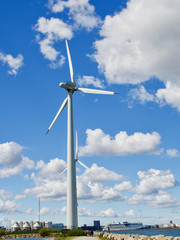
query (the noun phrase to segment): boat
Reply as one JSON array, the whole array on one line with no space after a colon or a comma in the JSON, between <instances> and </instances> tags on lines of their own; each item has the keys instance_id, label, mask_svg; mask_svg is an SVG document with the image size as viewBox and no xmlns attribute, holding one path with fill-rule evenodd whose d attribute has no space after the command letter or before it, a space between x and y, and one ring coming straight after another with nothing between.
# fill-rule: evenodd
<instances>
[{"instance_id":1,"label":"boat","mask_svg":"<svg viewBox=\"0 0 180 240\"><path fill-rule=\"evenodd\" d=\"M117 223L111 223L105 226L103 229L104 232L112 232L131 230L138 230L143 228L143 224L141 223L132 223L126 222L120 223L121 222Z\"/></svg>"}]
</instances>

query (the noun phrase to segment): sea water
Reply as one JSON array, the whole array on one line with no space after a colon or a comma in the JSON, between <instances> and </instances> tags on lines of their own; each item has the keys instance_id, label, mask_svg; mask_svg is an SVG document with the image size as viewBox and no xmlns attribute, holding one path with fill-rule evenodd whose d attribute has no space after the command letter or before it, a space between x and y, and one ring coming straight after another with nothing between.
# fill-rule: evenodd
<instances>
[{"instance_id":1,"label":"sea water","mask_svg":"<svg viewBox=\"0 0 180 240\"><path fill-rule=\"evenodd\" d=\"M134 230L118 231L114 231L116 232L111 231L111 233L122 234L132 234L145 235L149 236L160 235L170 236L175 237L180 236L180 229L157 229L153 230Z\"/></svg>"}]
</instances>

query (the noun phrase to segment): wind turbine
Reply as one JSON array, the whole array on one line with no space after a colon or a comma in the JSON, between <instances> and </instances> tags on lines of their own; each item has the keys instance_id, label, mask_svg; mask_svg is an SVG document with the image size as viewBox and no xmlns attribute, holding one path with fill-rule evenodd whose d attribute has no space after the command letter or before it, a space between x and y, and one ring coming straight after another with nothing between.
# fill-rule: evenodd
<instances>
[{"instance_id":1,"label":"wind turbine","mask_svg":"<svg viewBox=\"0 0 180 240\"><path fill-rule=\"evenodd\" d=\"M77 160L77 159L74 158L74 142L73 121L73 104L72 97L74 92L79 91L84 93L101 94L105 94L112 95L116 94L114 92L95 89L83 88L78 88L74 80L74 76L72 63L69 49L68 44L66 39L65 44L66 42L66 47L69 65L70 75L71 81L67 81L66 83L61 83L58 85L66 90L67 90L68 94L67 98L64 100L60 108L48 129L46 134L48 133L56 120L67 104L68 102L67 131L67 228L69 229L73 229L78 227L77 201L76 180L76 169L75 164Z\"/></svg>"},{"instance_id":2,"label":"wind turbine","mask_svg":"<svg viewBox=\"0 0 180 240\"><path fill-rule=\"evenodd\" d=\"M76 133L76 156L74 160L77 162L86 169L89 169L89 167L88 167L83 163L79 160L78 155L78 143L77 130ZM67 168L65 168L60 174L60 176L64 174L67 170Z\"/></svg>"}]
</instances>

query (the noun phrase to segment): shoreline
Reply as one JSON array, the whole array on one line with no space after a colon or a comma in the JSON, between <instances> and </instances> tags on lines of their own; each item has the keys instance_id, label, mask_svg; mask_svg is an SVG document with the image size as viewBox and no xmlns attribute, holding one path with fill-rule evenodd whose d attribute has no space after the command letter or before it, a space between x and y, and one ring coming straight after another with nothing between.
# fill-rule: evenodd
<instances>
[{"instance_id":1,"label":"shoreline","mask_svg":"<svg viewBox=\"0 0 180 240\"><path fill-rule=\"evenodd\" d=\"M180 229L180 227L172 227L174 228L170 227L166 227L168 228L147 228L149 229L145 228L137 229L133 230L124 230L126 229L122 230L124 232L125 231L127 232L132 231L143 231L156 230L154 231L159 230L171 230ZM118 230L117 232L120 232L121 230ZM116 232L117 231L112 231L114 232L113 233ZM109 232L111 233L113 232Z\"/></svg>"},{"instance_id":2,"label":"shoreline","mask_svg":"<svg viewBox=\"0 0 180 240\"><path fill-rule=\"evenodd\" d=\"M26 234L25 233L21 234L12 234L4 235L0 236L0 239L9 239L24 238L41 238L43 237L39 234L37 233L33 234L35 233L29 234L30 233ZM56 236L56 234L52 233L50 233L48 237L47 235L47 238L55 238Z\"/></svg>"},{"instance_id":3,"label":"shoreline","mask_svg":"<svg viewBox=\"0 0 180 240\"><path fill-rule=\"evenodd\" d=\"M132 234L128 233L130 234L124 234L108 233L94 232L94 235L97 236L101 235L104 238L111 240L180 240L180 236L175 237L162 235L163 234L148 236L149 235Z\"/></svg>"}]
</instances>

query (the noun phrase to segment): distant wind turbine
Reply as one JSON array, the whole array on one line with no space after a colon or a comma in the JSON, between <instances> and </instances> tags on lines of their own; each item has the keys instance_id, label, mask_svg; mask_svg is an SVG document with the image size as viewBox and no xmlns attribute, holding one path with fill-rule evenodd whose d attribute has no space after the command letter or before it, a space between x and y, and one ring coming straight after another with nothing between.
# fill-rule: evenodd
<instances>
[{"instance_id":1,"label":"distant wind turbine","mask_svg":"<svg viewBox=\"0 0 180 240\"><path fill-rule=\"evenodd\" d=\"M67 228L69 229L73 229L78 227L77 200L76 179L76 169L75 164L77 160L81 165L82 165L86 166L78 160L78 156L76 153L76 160L74 157L74 143L73 122L73 106L72 97L74 92L79 91L84 93L101 94L105 94L112 95L116 94L114 92L95 89L83 88L77 88L74 80L74 76L71 58L67 41L64 42L66 42L66 46L70 72L71 82L67 81L68 82L64 83L63 82L59 84L60 87L65 89L68 93L68 97L64 100L60 108L51 124L48 129L46 134L48 133L56 120L68 102L68 109L67 130ZM66 170L66 169L62 172L63 174Z\"/></svg>"},{"instance_id":2,"label":"distant wind turbine","mask_svg":"<svg viewBox=\"0 0 180 240\"><path fill-rule=\"evenodd\" d=\"M89 169L89 167L88 167L83 163L79 160L78 155L78 143L77 130L76 133L76 156L74 160L77 162L86 169ZM65 168L60 174L60 176L64 174L67 170L67 168Z\"/></svg>"}]
</instances>

